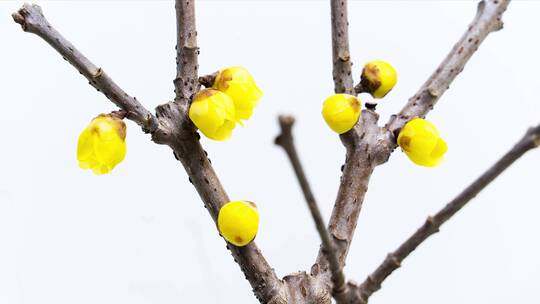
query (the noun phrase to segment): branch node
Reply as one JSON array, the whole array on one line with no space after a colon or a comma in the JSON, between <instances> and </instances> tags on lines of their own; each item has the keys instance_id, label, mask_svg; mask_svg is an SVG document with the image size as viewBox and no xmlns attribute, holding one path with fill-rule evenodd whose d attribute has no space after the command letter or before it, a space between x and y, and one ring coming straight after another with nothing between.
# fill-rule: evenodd
<instances>
[{"instance_id":1,"label":"branch node","mask_svg":"<svg viewBox=\"0 0 540 304\"><path fill-rule=\"evenodd\" d=\"M427 91L431 97L436 98L440 97L441 96L441 92L438 90L434 88L428 88Z\"/></svg>"},{"instance_id":2,"label":"branch node","mask_svg":"<svg viewBox=\"0 0 540 304\"><path fill-rule=\"evenodd\" d=\"M103 72L102 68L100 67L98 68L97 68L95 72L92 75L93 78L98 78L102 76Z\"/></svg>"}]
</instances>

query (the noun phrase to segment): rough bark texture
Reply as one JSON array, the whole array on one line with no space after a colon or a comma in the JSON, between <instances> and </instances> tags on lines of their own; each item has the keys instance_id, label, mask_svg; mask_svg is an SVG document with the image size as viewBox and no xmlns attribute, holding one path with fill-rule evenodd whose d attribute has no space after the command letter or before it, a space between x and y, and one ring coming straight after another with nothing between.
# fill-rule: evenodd
<instances>
[{"instance_id":1,"label":"rough bark texture","mask_svg":"<svg viewBox=\"0 0 540 304\"><path fill-rule=\"evenodd\" d=\"M352 64L350 60L348 29L347 0L331 0L331 19L332 41L333 76L335 93L341 93L354 94L353 79L352 80L351 70Z\"/></svg>"},{"instance_id":2,"label":"rough bark texture","mask_svg":"<svg viewBox=\"0 0 540 304\"><path fill-rule=\"evenodd\" d=\"M184 103L189 103L193 95L199 90L198 76L198 59L199 49L197 46L197 37L195 11L195 0L175 0L177 31L177 43L176 47L177 55L176 61L177 67L177 74L174 81L176 97L176 101Z\"/></svg>"},{"instance_id":3,"label":"rough bark texture","mask_svg":"<svg viewBox=\"0 0 540 304\"><path fill-rule=\"evenodd\" d=\"M359 286L351 282L345 285L342 269L345 264L371 174L377 166L387 161L391 153L396 147L395 138L402 126L413 117L423 117L429 112L488 34L502 28L501 16L509 4L509 0L492 0L480 2L476 16L466 32L438 68L398 114L393 116L384 128L377 125L378 115L372 108L364 110L360 119L354 128L340 137L346 149L346 157L337 197L327 230L300 163L291 134L292 121L282 119L282 135L276 140L286 151L297 175L323 244L316 262L309 273L303 272L294 273L279 279L254 242L245 247L227 246L252 287L255 295L261 303L330 304L332 294L339 303L366 303L370 295L379 289L383 280L399 267L402 260L494 179L524 153L540 144L540 126L531 129L521 141L498 162L436 215L428 218L425 224L393 253ZM187 114L193 95L197 93L201 84L211 87L215 74L198 78L198 52L195 19L195 0L176 0L177 26L177 68L175 80L175 100L157 107L155 116L146 109L133 97L124 92L104 71L93 64L53 28L44 17L39 6L26 4L12 16L22 26L23 30L38 35L52 46L99 90L125 112L127 118L134 121L151 134L154 142L171 146L175 156L182 164L212 218L216 221L221 206L230 200L199 141L200 137ZM354 94L348 38L347 0L330 0L332 33L333 75L335 92Z\"/></svg>"}]
</instances>

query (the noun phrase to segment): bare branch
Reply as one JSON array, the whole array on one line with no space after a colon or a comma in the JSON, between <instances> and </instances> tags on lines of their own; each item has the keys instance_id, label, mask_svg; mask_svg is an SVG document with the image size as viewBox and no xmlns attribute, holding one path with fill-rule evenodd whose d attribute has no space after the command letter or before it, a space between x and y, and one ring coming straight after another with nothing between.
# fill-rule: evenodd
<instances>
[{"instance_id":1,"label":"bare branch","mask_svg":"<svg viewBox=\"0 0 540 304\"><path fill-rule=\"evenodd\" d=\"M395 251L389 254L382 264L358 287L349 283L350 290L351 303L366 303L368 299L375 291L379 290L383 281L395 270L399 268L403 260L430 236L438 232L440 227L477 195L496 178L518 159L531 149L537 148L540 144L540 125L528 130L524 136L501 158L490 168L451 201L442 209L433 216L428 217L424 224L412 235Z\"/></svg>"},{"instance_id":2,"label":"bare branch","mask_svg":"<svg viewBox=\"0 0 540 304\"><path fill-rule=\"evenodd\" d=\"M296 149L292 132L292 128L295 121L294 117L280 115L279 121L281 132L275 139L275 144L282 147L286 153L290 161L298 180L309 209L314 220L317 231L321 239L323 252L329 263L331 274L331 278L333 285L333 295L338 303L345 303L344 293L345 289L345 278L341 267L338 261L334 245L321 214L319 208L308 181L303 168Z\"/></svg>"},{"instance_id":3,"label":"bare branch","mask_svg":"<svg viewBox=\"0 0 540 304\"><path fill-rule=\"evenodd\" d=\"M197 46L197 35L195 17L195 0L176 0L175 4L177 24L177 46L176 44L177 56L176 60L177 68L177 74L174 80L176 97L176 102L189 103L192 97L198 91L199 85L197 77L198 71L198 58L199 50Z\"/></svg>"},{"instance_id":4,"label":"bare branch","mask_svg":"<svg viewBox=\"0 0 540 304\"><path fill-rule=\"evenodd\" d=\"M465 65L471 57L477 50L482 41L491 33L499 30L503 27L502 16L508 5L511 0L485 1L479 2L476 15L474 19L461 39L456 43L451 51L435 71L414 96L413 96L399 113L391 118L386 127L394 136L401 129L406 122L415 117L424 117L430 111L441 96L449 87L451 83L464 68Z\"/></svg>"},{"instance_id":5,"label":"bare branch","mask_svg":"<svg viewBox=\"0 0 540 304\"><path fill-rule=\"evenodd\" d=\"M349 44L348 31L347 0L331 0L331 14L332 36L333 71L333 77L336 93L341 93L354 94L353 80L351 73L351 68L352 64L350 60Z\"/></svg>"},{"instance_id":6,"label":"bare branch","mask_svg":"<svg viewBox=\"0 0 540 304\"><path fill-rule=\"evenodd\" d=\"M125 92L106 74L102 68L98 68L81 53L53 27L46 19L42 13L41 8L37 5L24 4L22 8L12 14L14 21L22 26L23 30L30 33L36 34L47 42L54 48L85 77L89 80L89 84L105 95L110 100L119 107L127 112L127 118L137 123L147 132L154 132L158 127L158 123L156 118L146 109L141 104L135 97L131 97Z\"/></svg>"}]
</instances>

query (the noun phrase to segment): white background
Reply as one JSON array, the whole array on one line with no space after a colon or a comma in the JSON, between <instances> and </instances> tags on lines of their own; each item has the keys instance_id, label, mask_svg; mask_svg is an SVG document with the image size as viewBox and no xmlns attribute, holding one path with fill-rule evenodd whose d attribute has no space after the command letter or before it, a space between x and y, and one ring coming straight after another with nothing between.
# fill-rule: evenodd
<instances>
[{"instance_id":1,"label":"white background","mask_svg":"<svg viewBox=\"0 0 540 304\"><path fill-rule=\"evenodd\" d=\"M91 304L256 303L249 285L234 262L182 168L167 147L155 145L135 124L128 122L128 157L107 177L78 169L75 154L77 136L93 116L116 108L40 38L23 32L9 17L23 2L1 2L0 7L0 136L0 304ZM283 152L271 143L278 132L277 113L293 113L298 119L295 131L298 147L325 218L331 214L345 152L337 136L326 127L320 113L322 101L332 93L329 5L326 1L202 1L197 3L200 72L209 73L228 65L243 65L253 73L265 94L252 119L227 142L202 140L231 198L255 200L260 208L261 223L257 242L279 276L311 267L319 247L318 237L289 164ZM437 211L519 139L527 127L540 122L538 38L540 2L514 1L505 15L505 29L489 36L428 118L437 125L450 147L444 164L434 170L415 166L399 150L373 176L346 266L347 277L361 282L385 256L420 225L428 214ZM538 236L540 210L538 195L540 151L531 152L521 159L408 258L372 298L373 303L539 303L540 243ZM102 67L127 91L152 108L173 98L175 23L173 1L122 2L39 1L49 21L97 65ZM382 124L412 96L463 33L476 11L476 1L356 1L349 4L351 51L356 81L364 61L380 58L391 62L399 72L398 84L379 106Z\"/></svg>"}]
</instances>

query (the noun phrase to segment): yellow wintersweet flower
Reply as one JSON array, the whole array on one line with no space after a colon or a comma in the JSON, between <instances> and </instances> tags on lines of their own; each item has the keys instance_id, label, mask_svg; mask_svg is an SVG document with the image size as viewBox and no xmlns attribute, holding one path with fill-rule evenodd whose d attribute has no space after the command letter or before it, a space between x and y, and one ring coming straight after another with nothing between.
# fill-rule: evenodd
<instances>
[{"instance_id":1,"label":"yellow wintersweet flower","mask_svg":"<svg viewBox=\"0 0 540 304\"><path fill-rule=\"evenodd\" d=\"M409 158L410 160L419 165L429 167L434 167L438 165L442 162L444 154L446 153L448 148L446 142L441 137L435 126L430 122L420 118L414 118L405 125L401 130L398 137L398 144Z\"/></svg>"},{"instance_id":2,"label":"yellow wintersweet flower","mask_svg":"<svg viewBox=\"0 0 540 304\"><path fill-rule=\"evenodd\" d=\"M253 110L262 96L262 91L257 86L251 74L243 67L236 66L223 69L218 72L213 87L214 88L226 94L231 97L235 105L236 109L237 121L250 119L253 112Z\"/></svg>"},{"instance_id":3,"label":"yellow wintersweet flower","mask_svg":"<svg viewBox=\"0 0 540 304\"><path fill-rule=\"evenodd\" d=\"M232 132L236 125L236 113L234 104L231 98L227 95L215 89L205 89L198 92L195 96L189 110L189 117L198 129L207 137L214 140L225 140L231 137Z\"/></svg>"},{"instance_id":4,"label":"yellow wintersweet flower","mask_svg":"<svg viewBox=\"0 0 540 304\"><path fill-rule=\"evenodd\" d=\"M324 103L322 113L326 122L331 129L339 134L342 134L350 130L357 122L361 114L361 103L360 99L352 95L344 94L336 94L327 98Z\"/></svg>"},{"instance_id":5,"label":"yellow wintersweet flower","mask_svg":"<svg viewBox=\"0 0 540 304\"><path fill-rule=\"evenodd\" d=\"M126 133L126 125L121 119L107 114L102 114L93 119L87 127L82 132L79 137L77 149L77 157L79 165L82 169L90 169L96 174L104 174L108 173L118 164L124 159L126 152L126 145L125 141Z\"/></svg>"},{"instance_id":6,"label":"yellow wintersweet flower","mask_svg":"<svg viewBox=\"0 0 540 304\"><path fill-rule=\"evenodd\" d=\"M364 66L361 77L361 84L365 92L369 93L375 98L383 98L386 94L392 90L397 81L397 73L393 66L388 63L384 61L378 60L374 60L369 62Z\"/></svg>"},{"instance_id":7,"label":"yellow wintersweet flower","mask_svg":"<svg viewBox=\"0 0 540 304\"><path fill-rule=\"evenodd\" d=\"M239 247L245 246L251 242L255 237L257 233L259 221L259 217L256 205L252 202L246 201L234 201L228 203L221 207L218 216L218 228L222 236L229 242Z\"/></svg>"}]
</instances>

